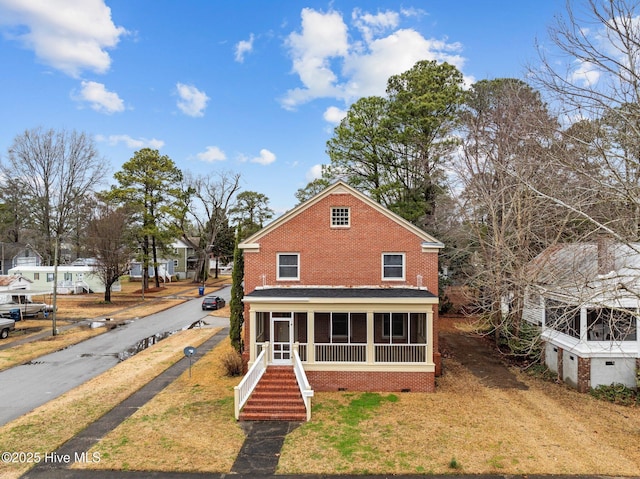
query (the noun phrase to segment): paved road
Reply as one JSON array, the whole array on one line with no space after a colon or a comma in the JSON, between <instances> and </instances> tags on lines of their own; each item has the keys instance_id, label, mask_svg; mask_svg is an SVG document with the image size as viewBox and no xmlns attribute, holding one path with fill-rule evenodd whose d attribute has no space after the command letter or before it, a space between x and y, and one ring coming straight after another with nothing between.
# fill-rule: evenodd
<instances>
[{"instance_id":1,"label":"paved road","mask_svg":"<svg viewBox=\"0 0 640 479\"><path fill-rule=\"evenodd\" d=\"M183 329L201 319L212 325L228 326L228 318L216 318L201 310L201 298L197 298L159 313L135 320L130 323L60 351L39 358L27 364L15 367L0 373L0 425L3 425L96 376L116 365L124 353L141 341L154 335ZM215 293L229 301L230 288L226 287Z\"/></svg>"}]
</instances>

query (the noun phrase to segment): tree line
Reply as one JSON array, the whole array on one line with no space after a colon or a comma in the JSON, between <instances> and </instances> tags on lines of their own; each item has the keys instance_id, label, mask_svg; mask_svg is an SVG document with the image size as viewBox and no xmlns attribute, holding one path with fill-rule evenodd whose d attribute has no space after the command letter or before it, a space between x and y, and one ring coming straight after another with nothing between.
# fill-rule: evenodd
<instances>
[{"instance_id":1,"label":"tree line","mask_svg":"<svg viewBox=\"0 0 640 479\"><path fill-rule=\"evenodd\" d=\"M209 255L231 260L235 238L235 227L239 225L249 234L258 230L273 215L267 196L253 191L240 191L240 175L232 172L215 172L205 175L192 175L181 171L169 157L154 149L144 148L136 152L113 176L115 183L103 190L108 171L91 138L85 132L45 129L40 127L28 130L16 136L0 166L5 181L0 190L0 233L3 243L29 244L42 255L46 265L67 263L81 257L98 258L97 273L106 286L105 301L110 301L112 284L129 271L132 258L142 263L142 292L149 288L149 268L155 269L155 286L159 287L158 260L172 256L174 242L181 238L196 241L195 283L204 281L209 273Z\"/></svg>"}]
</instances>

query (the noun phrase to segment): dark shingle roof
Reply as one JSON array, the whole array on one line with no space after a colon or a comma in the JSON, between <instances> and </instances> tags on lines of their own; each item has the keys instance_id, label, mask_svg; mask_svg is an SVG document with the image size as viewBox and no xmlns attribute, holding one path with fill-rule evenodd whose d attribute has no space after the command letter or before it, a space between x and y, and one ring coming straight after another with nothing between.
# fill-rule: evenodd
<instances>
[{"instance_id":1,"label":"dark shingle roof","mask_svg":"<svg viewBox=\"0 0 640 479\"><path fill-rule=\"evenodd\" d=\"M303 288L292 287L284 287L280 288L273 288L257 289L245 296L251 297L280 298L436 298L434 294L425 289L409 288L322 288L305 287Z\"/></svg>"}]
</instances>

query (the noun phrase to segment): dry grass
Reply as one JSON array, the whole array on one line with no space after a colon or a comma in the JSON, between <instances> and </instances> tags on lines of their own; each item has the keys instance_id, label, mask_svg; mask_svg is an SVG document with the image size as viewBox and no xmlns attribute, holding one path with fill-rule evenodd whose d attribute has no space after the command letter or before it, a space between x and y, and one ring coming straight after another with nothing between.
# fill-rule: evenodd
<instances>
[{"instance_id":1,"label":"dry grass","mask_svg":"<svg viewBox=\"0 0 640 479\"><path fill-rule=\"evenodd\" d=\"M192 377L186 372L173 383L98 443L91 451L99 453L102 461L94 464L77 464L73 467L124 470L193 471L213 472L230 470L243 443L244 435L233 414L233 387L239 382L239 378L226 377L220 359L232 349L226 340L193 365Z\"/></svg>"},{"instance_id":2,"label":"dry grass","mask_svg":"<svg viewBox=\"0 0 640 479\"><path fill-rule=\"evenodd\" d=\"M436 394L409 393L397 395L397 402L386 401L353 426L340 421L349 400L358 395L343 393L319 393L314 400L315 407L313 421L296 430L287 437L280 459L278 473L286 474L308 472L319 474L351 473L392 474L424 473L441 474L592 474L622 476L638 476L640 471L640 410L604 403L564 387L519 375L519 379L529 385L529 390L506 390L486 388L464 368L454 362L447 361L446 374L440 379ZM355 443L346 449L339 439L350 436Z\"/></svg>"},{"instance_id":3,"label":"dry grass","mask_svg":"<svg viewBox=\"0 0 640 479\"><path fill-rule=\"evenodd\" d=\"M352 400L364 397L361 393L317 393L314 399L313 419L288 435L280 457L278 473L349 474L408 474L413 473L454 474L591 474L615 476L638 476L640 472L640 410L601 402L563 386L535 379L514 371L529 390L487 388L457 362L447 360L445 375L439 379L436 393L381 394L381 403L369 409L358 410L351 405ZM191 383L183 377L105 438L94 450L104 458L96 467L108 469L172 470L228 473L242 441L242 434L233 420L231 388L238 380L223 377L218 359L226 350L220 346L203 359L201 370Z\"/></svg>"},{"instance_id":4,"label":"dry grass","mask_svg":"<svg viewBox=\"0 0 640 479\"><path fill-rule=\"evenodd\" d=\"M45 453L55 451L58 447L170 366L183 357L183 348L187 345L199 345L219 330L213 329L191 329L173 335L95 378L0 428L0 451L20 451ZM0 464L0 477L6 479L18 477L28 469L30 465ZM138 451L142 456L145 451Z\"/></svg>"}]
</instances>

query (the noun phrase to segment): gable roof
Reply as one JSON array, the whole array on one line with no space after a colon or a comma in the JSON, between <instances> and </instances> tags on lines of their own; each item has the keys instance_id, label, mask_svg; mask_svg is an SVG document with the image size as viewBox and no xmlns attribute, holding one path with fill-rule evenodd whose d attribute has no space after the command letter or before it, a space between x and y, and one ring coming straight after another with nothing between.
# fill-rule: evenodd
<instances>
[{"instance_id":1,"label":"gable roof","mask_svg":"<svg viewBox=\"0 0 640 479\"><path fill-rule=\"evenodd\" d=\"M602 257L599 250L600 246L594 242L572 243L554 245L546 249L535 258L531 264L536 282L540 284L557 285L568 285L583 284L609 276L613 273L619 277L630 277L637 278L640 274L640 243L633 243L629 245L619 243L609 244L607 248L610 259L605 271L601 270L600 262Z\"/></svg>"},{"instance_id":2,"label":"gable roof","mask_svg":"<svg viewBox=\"0 0 640 479\"><path fill-rule=\"evenodd\" d=\"M0 286L4 287L13 285L16 282L20 283L20 282L24 281L29 283L33 283L33 281L27 278L20 275L0 275Z\"/></svg>"},{"instance_id":3,"label":"gable roof","mask_svg":"<svg viewBox=\"0 0 640 479\"><path fill-rule=\"evenodd\" d=\"M443 248L445 245L424 231L378 203L356 189L341 180L331 185L324 190L308 200L285 213L257 232L248 238L238 246L242 249L253 249L258 247L259 240L288 221L332 194L350 194L396 223L422 239L424 246L435 249Z\"/></svg>"},{"instance_id":4,"label":"gable roof","mask_svg":"<svg viewBox=\"0 0 640 479\"><path fill-rule=\"evenodd\" d=\"M605 246L606 251L602 251L603 245L597 242L560 244L551 246L538 255L531 263L531 272L536 284L548 293L582 302L595 302L612 304L616 301L637 304L640 287L640 243L625 244L621 243L611 243ZM606 252L605 264L601 263Z\"/></svg>"}]
</instances>

